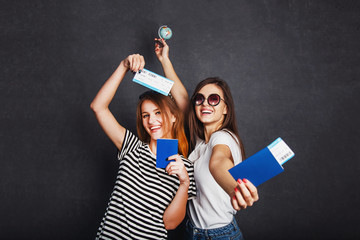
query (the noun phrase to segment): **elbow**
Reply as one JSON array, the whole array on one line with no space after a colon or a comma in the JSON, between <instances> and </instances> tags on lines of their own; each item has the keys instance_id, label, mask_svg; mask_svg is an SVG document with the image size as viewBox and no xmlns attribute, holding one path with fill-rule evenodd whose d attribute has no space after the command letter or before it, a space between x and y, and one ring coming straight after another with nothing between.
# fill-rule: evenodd
<instances>
[{"instance_id":1,"label":"elbow","mask_svg":"<svg viewBox=\"0 0 360 240\"><path fill-rule=\"evenodd\" d=\"M96 107L96 106L93 100L90 104L90 109L94 111L95 113Z\"/></svg>"},{"instance_id":2,"label":"elbow","mask_svg":"<svg viewBox=\"0 0 360 240\"><path fill-rule=\"evenodd\" d=\"M172 219L167 219L167 220L163 218L164 225L166 230L172 230L176 229L181 222L182 222L185 217L185 213L184 215L180 214L178 214L177 217L176 217Z\"/></svg>"},{"instance_id":3,"label":"elbow","mask_svg":"<svg viewBox=\"0 0 360 240\"><path fill-rule=\"evenodd\" d=\"M95 113L99 112L101 109L96 103L93 102L95 101L91 102L90 107L91 110Z\"/></svg>"},{"instance_id":4,"label":"elbow","mask_svg":"<svg viewBox=\"0 0 360 240\"><path fill-rule=\"evenodd\" d=\"M177 227L173 224L167 224L166 226L165 224L165 229L168 230L173 230Z\"/></svg>"},{"instance_id":5,"label":"elbow","mask_svg":"<svg viewBox=\"0 0 360 240\"><path fill-rule=\"evenodd\" d=\"M179 224L180 223L170 222L166 223L164 222L165 229L168 230L172 230L176 229L176 228Z\"/></svg>"},{"instance_id":6,"label":"elbow","mask_svg":"<svg viewBox=\"0 0 360 240\"><path fill-rule=\"evenodd\" d=\"M93 102L91 102L90 107L90 109L94 111L94 106Z\"/></svg>"}]
</instances>

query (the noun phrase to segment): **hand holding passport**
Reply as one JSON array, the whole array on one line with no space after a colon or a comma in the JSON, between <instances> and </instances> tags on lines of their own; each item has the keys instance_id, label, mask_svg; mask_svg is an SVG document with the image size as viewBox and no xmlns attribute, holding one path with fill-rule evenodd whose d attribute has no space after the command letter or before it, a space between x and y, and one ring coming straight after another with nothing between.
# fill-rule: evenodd
<instances>
[{"instance_id":1,"label":"hand holding passport","mask_svg":"<svg viewBox=\"0 0 360 240\"><path fill-rule=\"evenodd\" d=\"M283 164L290 159L295 155L292 151L280 137L271 144L232 168L229 171L235 180L244 178L250 180L256 187L268 180L274 177L284 171Z\"/></svg>"}]
</instances>

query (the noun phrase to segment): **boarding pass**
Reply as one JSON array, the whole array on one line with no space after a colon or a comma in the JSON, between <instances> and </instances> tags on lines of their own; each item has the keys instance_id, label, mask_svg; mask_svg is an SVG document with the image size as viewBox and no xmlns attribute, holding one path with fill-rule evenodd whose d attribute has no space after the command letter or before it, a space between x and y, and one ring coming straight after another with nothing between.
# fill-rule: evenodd
<instances>
[{"instance_id":1,"label":"boarding pass","mask_svg":"<svg viewBox=\"0 0 360 240\"><path fill-rule=\"evenodd\" d=\"M133 79L133 81L148 88L167 96L169 93L174 83L175 82L171 80L157 74L146 69L142 69L136 73Z\"/></svg>"},{"instance_id":2,"label":"boarding pass","mask_svg":"<svg viewBox=\"0 0 360 240\"><path fill-rule=\"evenodd\" d=\"M268 148L274 157L278 162L281 166L295 155L294 153L283 140L279 137L272 143L268 146Z\"/></svg>"}]
</instances>

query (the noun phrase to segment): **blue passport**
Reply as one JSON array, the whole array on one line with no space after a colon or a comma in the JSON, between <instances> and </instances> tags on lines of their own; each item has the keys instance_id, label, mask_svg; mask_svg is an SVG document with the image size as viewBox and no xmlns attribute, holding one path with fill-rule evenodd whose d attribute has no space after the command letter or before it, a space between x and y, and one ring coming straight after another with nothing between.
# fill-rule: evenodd
<instances>
[{"instance_id":1,"label":"blue passport","mask_svg":"<svg viewBox=\"0 0 360 240\"><path fill-rule=\"evenodd\" d=\"M157 147L156 166L158 168L166 168L169 162L173 161L175 160L167 160L168 158L169 157L173 155L178 154L178 140L176 139L157 139Z\"/></svg>"},{"instance_id":2,"label":"blue passport","mask_svg":"<svg viewBox=\"0 0 360 240\"><path fill-rule=\"evenodd\" d=\"M267 147L261 150L255 154L251 156L239 164L228 170L235 180L245 178L251 181L256 187L268 180L283 172L284 170L282 164L289 160L295 155L292 151L280 137Z\"/></svg>"}]
</instances>

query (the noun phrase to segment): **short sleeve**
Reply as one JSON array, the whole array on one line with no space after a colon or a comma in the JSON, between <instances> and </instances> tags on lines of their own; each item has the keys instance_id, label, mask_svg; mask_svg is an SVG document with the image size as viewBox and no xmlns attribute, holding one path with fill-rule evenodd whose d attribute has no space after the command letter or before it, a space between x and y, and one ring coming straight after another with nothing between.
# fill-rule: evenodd
<instances>
[{"instance_id":1,"label":"short sleeve","mask_svg":"<svg viewBox=\"0 0 360 240\"><path fill-rule=\"evenodd\" d=\"M118 151L118 160L120 160L127 154L135 149L139 146L141 142L138 137L133 134L133 133L126 129L126 130L123 142L122 147L120 151Z\"/></svg>"},{"instance_id":2,"label":"short sleeve","mask_svg":"<svg viewBox=\"0 0 360 240\"><path fill-rule=\"evenodd\" d=\"M222 130L216 132L212 134L210 139L209 141L209 145L211 149L215 146L220 144L228 146L231 152L234 162L235 165L239 163L243 160L241 155L240 148L235 135L230 132L226 130Z\"/></svg>"},{"instance_id":3,"label":"short sleeve","mask_svg":"<svg viewBox=\"0 0 360 240\"><path fill-rule=\"evenodd\" d=\"M190 183L188 191L188 198L189 200L195 198L196 196L196 185L194 175L194 167L193 163L189 160L181 156L183 161L189 177Z\"/></svg>"}]
</instances>

